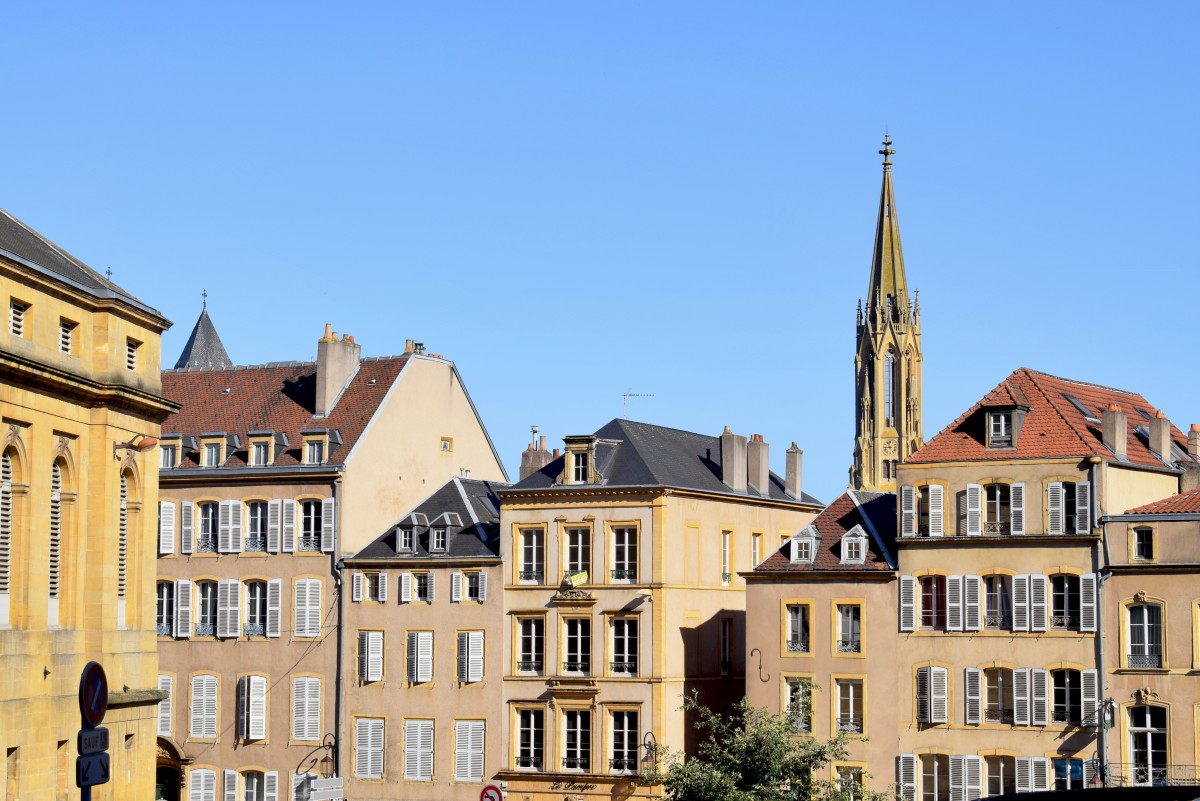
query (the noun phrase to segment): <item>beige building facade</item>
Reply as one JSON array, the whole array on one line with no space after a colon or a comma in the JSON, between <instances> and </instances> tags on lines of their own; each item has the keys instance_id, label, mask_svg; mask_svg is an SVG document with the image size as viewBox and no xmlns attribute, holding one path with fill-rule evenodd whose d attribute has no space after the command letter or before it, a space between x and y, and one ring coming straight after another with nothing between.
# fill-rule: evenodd
<instances>
[{"instance_id":1,"label":"beige building facade","mask_svg":"<svg viewBox=\"0 0 1200 801\"><path fill-rule=\"evenodd\" d=\"M93 799L153 798L157 656L154 638L154 551L158 482L151 447L163 419L176 408L162 397L159 375L160 336L170 322L5 212L0 212L0 293L6 301L4 331L0 336L0 418L0 795L8 799L79 798L75 785L76 735L80 728L78 693L81 670L88 661L100 662L109 678L109 708L103 724L110 732L110 782L94 788Z\"/></svg>"},{"instance_id":2,"label":"beige building facade","mask_svg":"<svg viewBox=\"0 0 1200 801\"><path fill-rule=\"evenodd\" d=\"M639 780L655 744L678 752L693 745L694 731L680 708L684 695L696 691L703 702L717 709L740 698L747 662L743 647L746 629L744 572L777 546L781 538L813 519L821 504L800 491L800 449L789 448L787 481L769 472L767 444L758 436L748 441L727 431L717 438L616 419L592 435L566 438L565 454L543 462L512 488L500 491L504 580L503 699L507 750L497 779L513 799L649 797L662 791Z\"/></svg>"}]
</instances>

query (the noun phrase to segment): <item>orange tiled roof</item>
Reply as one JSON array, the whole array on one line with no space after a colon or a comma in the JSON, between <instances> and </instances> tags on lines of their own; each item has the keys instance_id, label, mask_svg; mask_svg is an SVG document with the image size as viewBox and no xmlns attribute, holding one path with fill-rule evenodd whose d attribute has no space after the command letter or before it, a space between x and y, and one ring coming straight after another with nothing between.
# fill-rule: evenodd
<instances>
[{"instance_id":1,"label":"orange tiled roof","mask_svg":"<svg viewBox=\"0 0 1200 801\"><path fill-rule=\"evenodd\" d=\"M1156 408L1139 394L1053 376L1021 367L908 458L905 462L914 464L950 461L989 460L999 458L1040 458L1097 456L1112 460L1117 458L1102 442L1101 414L1112 403L1117 404L1127 415L1127 455L1124 463L1161 468L1166 465L1150 450L1145 433ZM1021 406L1028 409L1016 448L1001 450L986 448L985 416L982 410L990 406ZM1172 424L1170 437L1186 460L1187 440L1183 433Z\"/></svg>"},{"instance_id":2,"label":"orange tiled roof","mask_svg":"<svg viewBox=\"0 0 1200 801\"><path fill-rule=\"evenodd\" d=\"M1143 514L1147 515L1170 514L1200 514L1200 487L1190 491L1178 494L1138 507L1128 510L1125 514Z\"/></svg>"},{"instance_id":3,"label":"orange tiled roof","mask_svg":"<svg viewBox=\"0 0 1200 801\"><path fill-rule=\"evenodd\" d=\"M338 429L344 442L329 454L329 462L341 462L364 430L407 361L406 355L363 359L358 370L329 414L321 418L313 417L316 383L316 362L259 365L219 370L185 371L162 371L162 391L165 396L182 404L182 409L162 424L162 435L179 434L193 437L210 431L239 435L241 449L230 453L224 467L241 467L246 463L249 430L265 430L287 433L289 448L276 448L275 466L301 464L301 430L316 428ZM179 468L197 467L197 453L181 454Z\"/></svg>"},{"instance_id":4,"label":"orange tiled roof","mask_svg":"<svg viewBox=\"0 0 1200 801\"><path fill-rule=\"evenodd\" d=\"M784 548L779 549L760 564L754 572L871 571L889 571L894 569L888 562L874 537L868 536L868 549L864 564L841 564L841 538L857 525L864 524L866 515L870 516L870 526L863 525L869 536L871 525L889 549L894 543L896 497L894 493L856 491L862 506L857 505L848 490L842 494L811 521L820 534L812 564L802 563L792 564Z\"/></svg>"}]
</instances>

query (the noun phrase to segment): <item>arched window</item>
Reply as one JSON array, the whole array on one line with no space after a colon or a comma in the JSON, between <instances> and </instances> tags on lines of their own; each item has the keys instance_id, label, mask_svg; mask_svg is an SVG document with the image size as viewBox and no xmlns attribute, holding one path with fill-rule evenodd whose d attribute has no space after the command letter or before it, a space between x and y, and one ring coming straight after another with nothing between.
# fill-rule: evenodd
<instances>
[{"instance_id":1,"label":"arched window","mask_svg":"<svg viewBox=\"0 0 1200 801\"><path fill-rule=\"evenodd\" d=\"M1128 728L1130 739L1130 753L1132 760L1132 783L1136 785L1165 785L1168 780L1167 757L1167 717L1165 708L1156 706L1143 705L1130 708L1128 712Z\"/></svg>"},{"instance_id":2,"label":"arched window","mask_svg":"<svg viewBox=\"0 0 1200 801\"><path fill-rule=\"evenodd\" d=\"M898 382L896 353L890 347L885 357L884 368L884 391L885 413L885 425L891 426L895 425Z\"/></svg>"},{"instance_id":3,"label":"arched window","mask_svg":"<svg viewBox=\"0 0 1200 801\"><path fill-rule=\"evenodd\" d=\"M218 502L203 502L197 504L199 513L199 529L195 549L196 553L214 553L218 552L219 506Z\"/></svg>"},{"instance_id":4,"label":"arched window","mask_svg":"<svg viewBox=\"0 0 1200 801\"><path fill-rule=\"evenodd\" d=\"M1065 574L1050 575L1051 597L1051 610L1050 627L1054 628L1076 630L1080 630L1080 608L1081 600L1080 577L1075 575Z\"/></svg>"},{"instance_id":5,"label":"arched window","mask_svg":"<svg viewBox=\"0 0 1200 801\"><path fill-rule=\"evenodd\" d=\"M993 668L984 670L984 676L986 684L986 698L984 712L984 717L987 722L1012 724L1014 720L1015 705L1014 696L1014 679L1012 670L1005 668Z\"/></svg>"},{"instance_id":6,"label":"arched window","mask_svg":"<svg viewBox=\"0 0 1200 801\"><path fill-rule=\"evenodd\" d=\"M1155 604L1138 604L1128 607L1128 646L1129 650L1127 664L1131 668L1162 668L1162 628L1161 624L1162 614L1161 607Z\"/></svg>"},{"instance_id":7,"label":"arched window","mask_svg":"<svg viewBox=\"0 0 1200 801\"><path fill-rule=\"evenodd\" d=\"M1010 486L1006 484L987 484L984 489L985 510L984 525L984 533L991 535L1010 534L1011 506Z\"/></svg>"}]
</instances>

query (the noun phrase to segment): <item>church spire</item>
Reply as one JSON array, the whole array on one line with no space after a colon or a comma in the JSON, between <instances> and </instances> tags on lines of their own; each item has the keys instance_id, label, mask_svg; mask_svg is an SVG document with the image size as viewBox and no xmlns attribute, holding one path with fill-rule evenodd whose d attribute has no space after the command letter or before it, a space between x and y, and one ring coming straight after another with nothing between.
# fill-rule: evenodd
<instances>
[{"instance_id":1,"label":"church spire","mask_svg":"<svg viewBox=\"0 0 1200 801\"><path fill-rule=\"evenodd\" d=\"M883 175L866 306L856 314L857 348L855 361L856 437L850 483L855 489L891 490L896 488L896 469L899 463L923 444L921 372L922 360L918 311L909 297L892 178L892 142L886 134L883 143Z\"/></svg>"},{"instance_id":2,"label":"church spire","mask_svg":"<svg viewBox=\"0 0 1200 801\"><path fill-rule=\"evenodd\" d=\"M207 291L202 296L202 311L181 354L174 367L176 369L193 370L206 370L227 369L233 365L207 312Z\"/></svg>"}]
</instances>

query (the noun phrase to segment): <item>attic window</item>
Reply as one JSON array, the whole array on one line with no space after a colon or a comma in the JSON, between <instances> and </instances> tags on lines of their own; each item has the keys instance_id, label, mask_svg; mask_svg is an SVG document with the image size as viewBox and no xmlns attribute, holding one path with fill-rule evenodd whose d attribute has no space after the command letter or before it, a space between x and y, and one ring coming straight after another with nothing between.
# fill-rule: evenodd
<instances>
[{"instance_id":1,"label":"attic window","mask_svg":"<svg viewBox=\"0 0 1200 801\"><path fill-rule=\"evenodd\" d=\"M578 484L584 484L588 483L588 473L589 455L585 451L573 454L573 468L572 482Z\"/></svg>"},{"instance_id":2,"label":"attic window","mask_svg":"<svg viewBox=\"0 0 1200 801\"><path fill-rule=\"evenodd\" d=\"M856 526L843 537L841 543L841 564L864 564L867 548L867 536L860 526Z\"/></svg>"},{"instance_id":3,"label":"attic window","mask_svg":"<svg viewBox=\"0 0 1200 801\"><path fill-rule=\"evenodd\" d=\"M224 441L223 436L222 439L203 440L201 450L201 467L220 467L224 461L223 447Z\"/></svg>"},{"instance_id":4,"label":"attic window","mask_svg":"<svg viewBox=\"0 0 1200 801\"><path fill-rule=\"evenodd\" d=\"M400 527L397 533L397 552L402 553L410 553L414 551L414 530L410 527Z\"/></svg>"},{"instance_id":5,"label":"attic window","mask_svg":"<svg viewBox=\"0 0 1200 801\"><path fill-rule=\"evenodd\" d=\"M440 437L440 451L448 453L453 451L453 437Z\"/></svg>"},{"instance_id":6,"label":"attic window","mask_svg":"<svg viewBox=\"0 0 1200 801\"><path fill-rule=\"evenodd\" d=\"M1084 417L1088 422L1099 423L1100 419L1095 411L1091 410L1076 398L1063 392L1063 397L1071 403Z\"/></svg>"},{"instance_id":7,"label":"attic window","mask_svg":"<svg viewBox=\"0 0 1200 801\"><path fill-rule=\"evenodd\" d=\"M271 440L251 441L251 466L265 466L270 464L271 460Z\"/></svg>"},{"instance_id":8,"label":"attic window","mask_svg":"<svg viewBox=\"0 0 1200 801\"><path fill-rule=\"evenodd\" d=\"M430 550L433 552L445 552L447 548L447 530L444 526L431 529L430 542Z\"/></svg>"},{"instance_id":9,"label":"attic window","mask_svg":"<svg viewBox=\"0 0 1200 801\"><path fill-rule=\"evenodd\" d=\"M1013 446L1013 422L1011 409L1002 411L993 411L988 413L988 447L995 448L1005 448Z\"/></svg>"},{"instance_id":10,"label":"attic window","mask_svg":"<svg viewBox=\"0 0 1200 801\"><path fill-rule=\"evenodd\" d=\"M304 463L310 465L320 464L324 462L325 442L319 439L305 440Z\"/></svg>"},{"instance_id":11,"label":"attic window","mask_svg":"<svg viewBox=\"0 0 1200 801\"><path fill-rule=\"evenodd\" d=\"M816 528L810 525L804 528L791 539L790 543L791 551L789 555L791 564L811 564L814 560L817 535Z\"/></svg>"}]
</instances>

